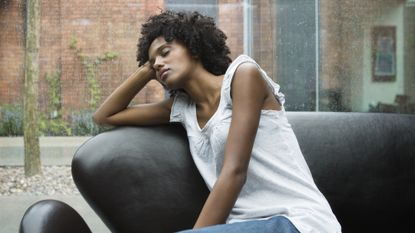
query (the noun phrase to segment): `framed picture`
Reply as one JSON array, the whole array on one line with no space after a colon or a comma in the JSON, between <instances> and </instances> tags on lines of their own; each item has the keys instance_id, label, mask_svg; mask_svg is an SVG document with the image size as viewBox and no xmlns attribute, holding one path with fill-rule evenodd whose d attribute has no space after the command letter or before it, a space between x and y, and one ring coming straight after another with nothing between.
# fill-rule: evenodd
<instances>
[{"instance_id":1,"label":"framed picture","mask_svg":"<svg viewBox=\"0 0 415 233\"><path fill-rule=\"evenodd\" d=\"M376 26L372 28L372 41L371 45L372 53L372 80L380 82L387 81L396 81L396 26Z\"/></svg>"}]
</instances>

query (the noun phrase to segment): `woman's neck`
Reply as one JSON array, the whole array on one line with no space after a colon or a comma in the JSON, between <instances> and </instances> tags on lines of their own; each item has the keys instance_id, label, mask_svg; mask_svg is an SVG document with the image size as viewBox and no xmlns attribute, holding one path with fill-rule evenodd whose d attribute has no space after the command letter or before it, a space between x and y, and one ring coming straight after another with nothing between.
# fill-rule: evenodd
<instances>
[{"instance_id":1,"label":"woman's neck","mask_svg":"<svg viewBox=\"0 0 415 233\"><path fill-rule=\"evenodd\" d=\"M199 68L194 71L192 75L188 80L184 88L186 92L192 99L197 105L215 105L217 102L219 96L220 98L220 93L223 79L223 75L221 76L217 76L209 72L203 68Z\"/></svg>"}]
</instances>

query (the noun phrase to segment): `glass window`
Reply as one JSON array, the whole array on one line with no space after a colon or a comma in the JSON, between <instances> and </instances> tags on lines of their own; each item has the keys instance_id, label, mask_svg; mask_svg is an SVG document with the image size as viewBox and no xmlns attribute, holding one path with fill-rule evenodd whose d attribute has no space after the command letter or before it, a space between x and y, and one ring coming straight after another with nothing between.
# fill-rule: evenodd
<instances>
[{"instance_id":1,"label":"glass window","mask_svg":"<svg viewBox=\"0 0 415 233\"><path fill-rule=\"evenodd\" d=\"M243 52L253 57L281 87L281 91L287 96L286 109L290 111L338 111L415 113L415 5L413 1L363 0L338 1L322 0L161 0L153 1L130 0L121 2L110 1L97 5L88 1L80 5L71 5L65 2L55 2L41 6L41 35L39 59L40 74L39 81L39 106L43 119L57 121L57 129L44 131L44 135L98 133L89 120L91 112L126 78L136 69L136 47L140 26L148 17L165 9L176 10L199 11L214 18L217 24L227 35L232 59ZM23 102L25 29L24 5L17 1L0 1L0 74L0 105L4 116L18 115ZM158 101L166 97L163 89L157 82L153 82L134 98L134 103L144 103ZM79 125L89 128L86 132Z\"/></svg>"},{"instance_id":2,"label":"glass window","mask_svg":"<svg viewBox=\"0 0 415 233\"><path fill-rule=\"evenodd\" d=\"M293 111L338 111L415 113L415 51L415 8L412 1L383 1L355 0L349 1L307 0L280 0L271 2L261 1L252 1L250 7L253 11L252 18L253 25L252 54L281 85L281 89L287 96L286 109Z\"/></svg>"},{"instance_id":3,"label":"glass window","mask_svg":"<svg viewBox=\"0 0 415 233\"><path fill-rule=\"evenodd\" d=\"M274 66L276 70L276 76L287 98L286 109L288 110L313 111L317 109L318 79L319 60L318 57L318 18L316 14L317 5L315 0L278 0L276 7L276 36L275 40L276 50L276 57Z\"/></svg>"},{"instance_id":4,"label":"glass window","mask_svg":"<svg viewBox=\"0 0 415 233\"><path fill-rule=\"evenodd\" d=\"M215 19L217 19L218 8L217 0L166 0L165 3L166 5L166 9L176 11L197 11L203 14L211 17Z\"/></svg>"}]
</instances>

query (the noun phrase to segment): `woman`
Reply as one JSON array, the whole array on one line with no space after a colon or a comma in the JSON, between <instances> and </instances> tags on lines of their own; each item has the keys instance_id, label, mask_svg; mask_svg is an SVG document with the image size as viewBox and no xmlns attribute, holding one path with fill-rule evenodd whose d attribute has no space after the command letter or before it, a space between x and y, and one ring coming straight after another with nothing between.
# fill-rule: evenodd
<instances>
[{"instance_id":1,"label":"woman","mask_svg":"<svg viewBox=\"0 0 415 233\"><path fill-rule=\"evenodd\" d=\"M341 232L340 227L328 203L316 186L301 152L295 136L285 116L284 103L284 95L279 92L279 86L270 79L254 60L246 56L240 56L232 62L228 56L230 52L225 42L226 38L225 34L215 26L213 19L195 12L191 13L166 11L158 15L152 16L142 27L137 56L139 68L110 95L98 109L94 115L95 123L107 125L143 125L166 124L170 122L180 122L187 131L192 156L202 176L211 192L204 205L193 229L185 232L256 232L282 232L286 233L303 232ZM135 95L152 79L156 79L167 89L171 91L171 97L160 102L127 107Z\"/></svg>"}]
</instances>

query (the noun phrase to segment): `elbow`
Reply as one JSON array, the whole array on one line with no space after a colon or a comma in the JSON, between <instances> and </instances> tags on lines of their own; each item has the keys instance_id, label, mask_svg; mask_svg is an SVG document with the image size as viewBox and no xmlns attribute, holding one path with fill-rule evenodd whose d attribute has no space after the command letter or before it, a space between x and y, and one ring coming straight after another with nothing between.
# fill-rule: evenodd
<instances>
[{"instance_id":1,"label":"elbow","mask_svg":"<svg viewBox=\"0 0 415 233\"><path fill-rule=\"evenodd\" d=\"M224 174L229 180L232 180L232 183L241 185L242 186L246 183L247 177L247 168L243 167L235 167L233 168L225 169Z\"/></svg>"},{"instance_id":2,"label":"elbow","mask_svg":"<svg viewBox=\"0 0 415 233\"><path fill-rule=\"evenodd\" d=\"M101 116L99 116L99 113L98 115L96 111L92 116L92 119L94 123L100 126L104 126L106 123L105 118Z\"/></svg>"},{"instance_id":3,"label":"elbow","mask_svg":"<svg viewBox=\"0 0 415 233\"><path fill-rule=\"evenodd\" d=\"M246 182L247 178L247 171L245 170L243 171L235 171L235 178L239 184L241 184L242 187Z\"/></svg>"}]
</instances>

